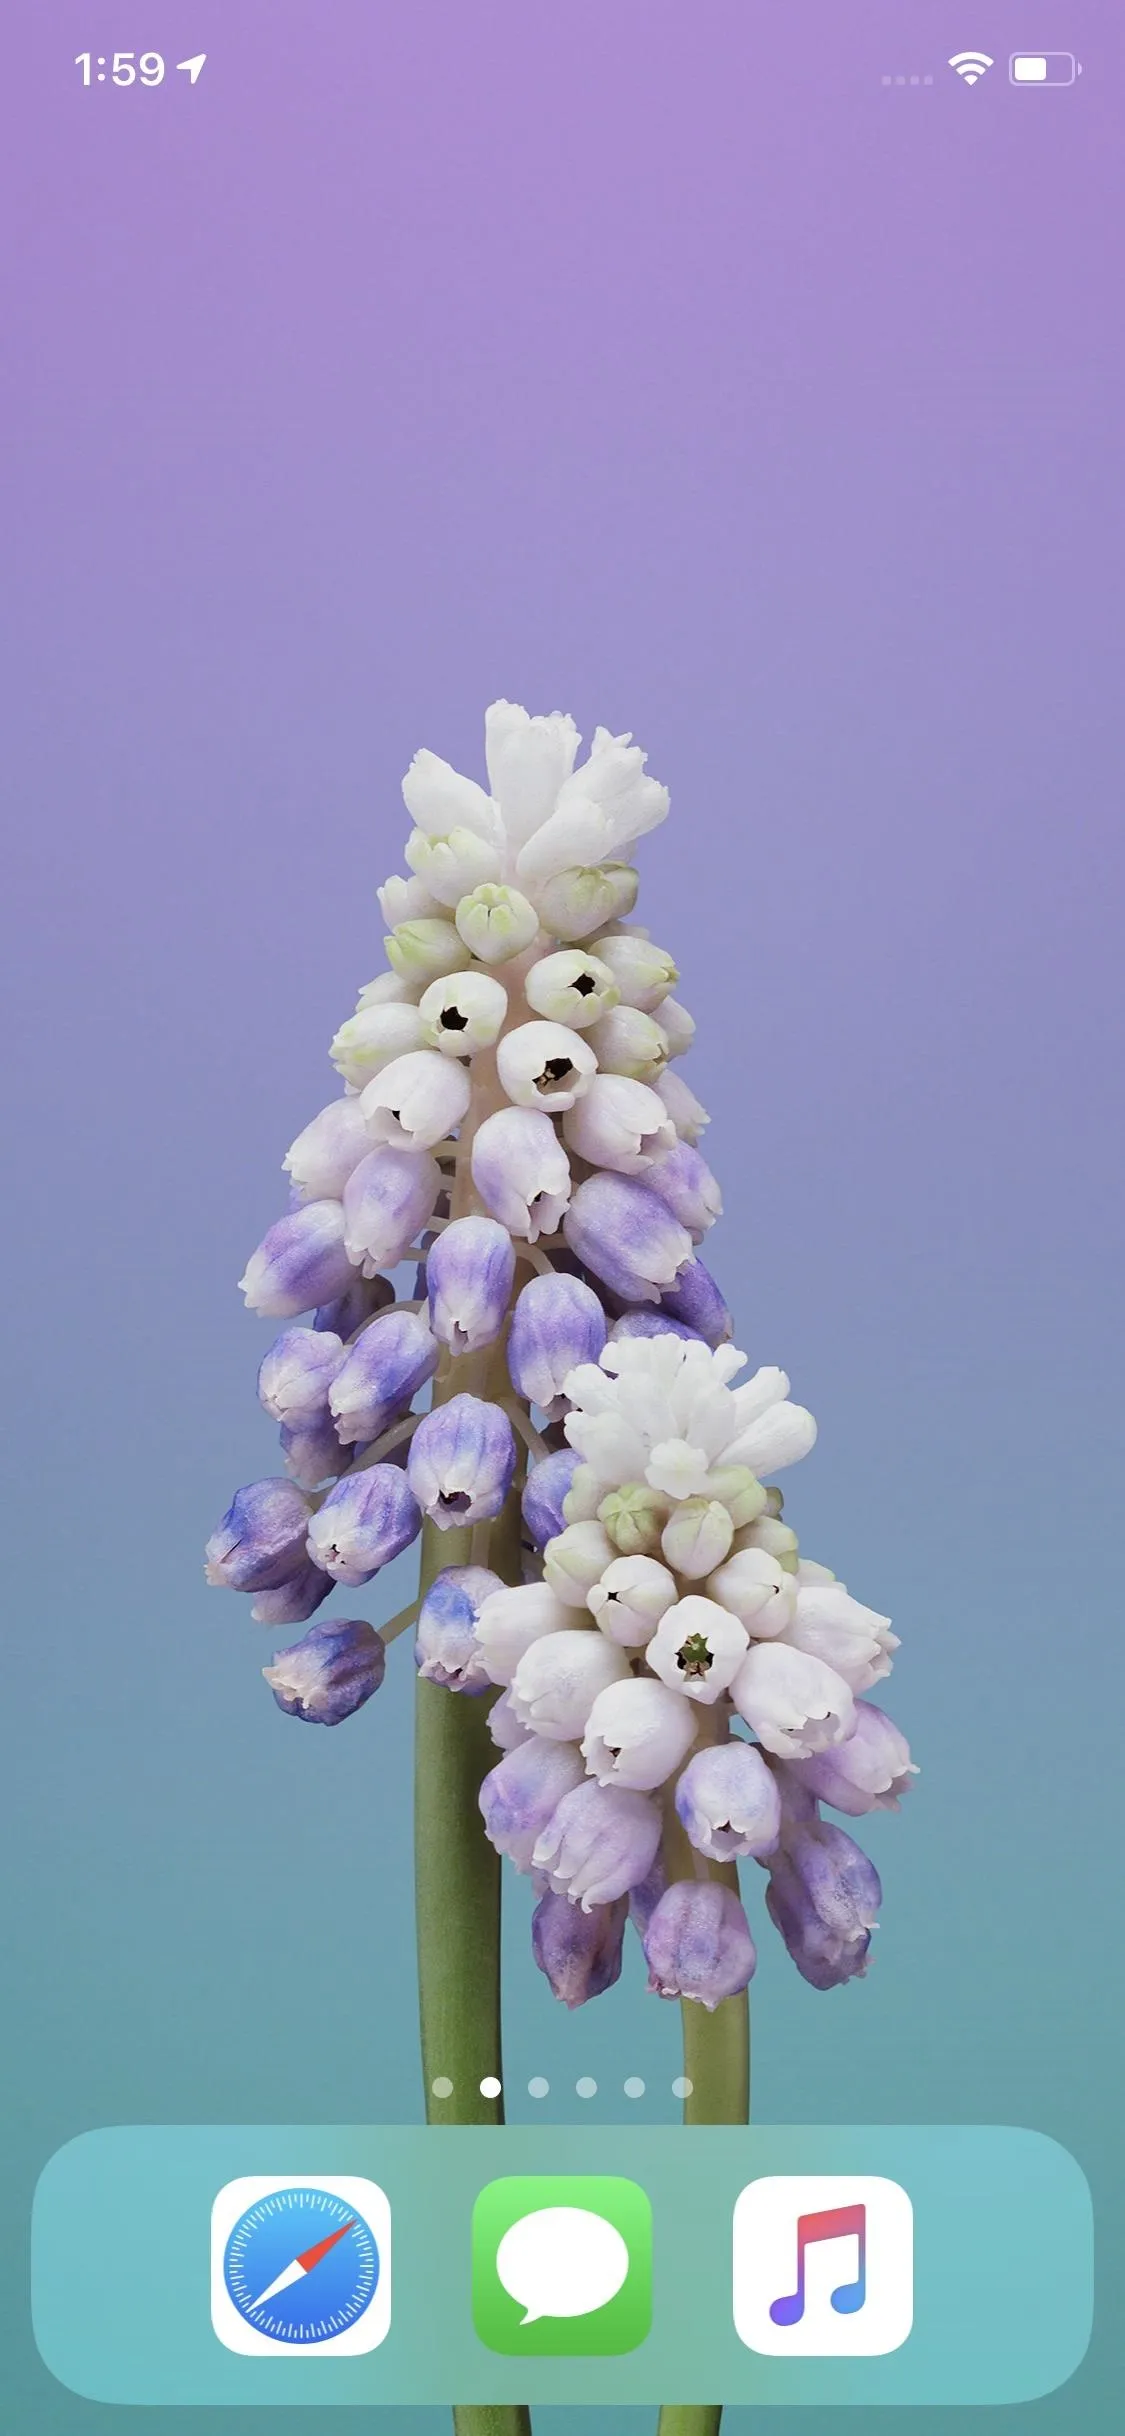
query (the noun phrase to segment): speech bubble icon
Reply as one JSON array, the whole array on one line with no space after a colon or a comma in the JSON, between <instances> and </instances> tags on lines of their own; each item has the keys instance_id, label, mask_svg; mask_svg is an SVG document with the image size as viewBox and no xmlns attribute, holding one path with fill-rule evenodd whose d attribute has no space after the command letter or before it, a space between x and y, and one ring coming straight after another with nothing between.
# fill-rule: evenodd
<instances>
[{"instance_id":1,"label":"speech bubble icon","mask_svg":"<svg viewBox=\"0 0 1125 2436\"><path fill-rule=\"evenodd\" d=\"M620 2231L604 2217L583 2207L557 2206L536 2210L518 2219L506 2232L496 2253L496 2271L504 2288L526 2313L520 2323L525 2326L543 2318L574 2318L586 2315L610 2302L621 2289L629 2273L629 2249Z\"/></svg>"}]
</instances>

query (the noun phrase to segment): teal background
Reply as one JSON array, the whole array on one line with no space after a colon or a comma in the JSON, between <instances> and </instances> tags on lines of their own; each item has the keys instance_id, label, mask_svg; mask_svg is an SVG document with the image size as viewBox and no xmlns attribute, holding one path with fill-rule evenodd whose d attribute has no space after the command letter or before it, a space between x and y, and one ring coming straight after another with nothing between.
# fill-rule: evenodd
<instances>
[{"instance_id":1,"label":"teal background","mask_svg":"<svg viewBox=\"0 0 1125 2436\"><path fill-rule=\"evenodd\" d=\"M238 2128L109 2130L72 2143L48 2164L35 2197L34 2262L35 2331L48 2364L82 2392L126 2404L181 2396L268 2406L372 2402L398 2406L418 2395L452 2402L560 2399L602 2407L625 2398L880 2405L957 2400L1021 2403L1066 2380L1085 2352L1091 2308L1091 2208L1083 2174L1057 2145L1022 2129L776 2127L751 2131L341 2128ZM235 2357L214 2339L209 2317L210 2211L217 2189L242 2173L324 2174L358 2172L379 2183L391 2204L393 2296L391 2331L375 2351L350 2361ZM817 2173L886 2175L906 2188L914 2209L914 2325L898 2351L866 2360L780 2360L751 2353L734 2332L731 2297L733 2205L741 2189L758 2175ZM487 2182L511 2175L618 2175L640 2186L652 2203L652 2326L635 2352L596 2359L498 2356L474 2332L470 2261L474 2204Z\"/></svg>"},{"instance_id":2,"label":"teal background","mask_svg":"<svg viewBox=\"0 0 1125 2436\"><path fill-rule=\"evenodd\" d=\"M282 1717L259 1679L275 1640L202 1580L201 1545L235 1488L276 1461L253 1381L272 1330L243 1313L234 1280L281 1202L283 1149L331 1088L325 1044L382 955L373 887L402 856L401 772L421 742L479 772L482 707L499 693L635 731L673 795L672 821L643 845L640 917L676 954L700 1034L686 1071L714 1115L707 1149L727 1200L713 1255L751 1359L784 1362L822 1437L787 1489L805 1546L895 1619L903 1643L886 1696L923 1768L900 1816L862 1827L887 1894L868 1979L825 1997L802 1984L770 1932L755 1871L754 2102L761 2121L1027 2123L1072 2149L1095 2187L1105 2307L1073 2385L1017 2412L1018 2436L1119 2436L1123 2210L1121 1397L1122 469L1125 23L1100 0L1071 0L1053 39L1085 52L1073 91L1016 93L999 67L969 92L941 64L968 39L1002 58L1041 23L1004 0L856 0L333 0L149 0L135 16L93 0L13 0L0 82L3 313L3 957L4 1612L3 2409L20 2436L100 2436L120 2418L53 2385L30 2340L26 2237L35 2178L61 2143L99 2123L419 2120L410 1883L410 1658L398 1645L380 1698L335 1734ZM644 1993L635 1943L619 1988L574 2016L554 2004L527 1955L528 1892L508 1875L506 2078L516 2119L539 2072L560 2125L673 2122L678 2015ZM73 54L140 43L209 63L153 92L80 91ZM250 2436L258 2421L231 2406L137 2413L137 2436ZM537 2413L536 2436L654 2436L651 2410ZM388 1614L408 1595L405 1569L328 1612ZM949 2412L949 2436L993 2436L987 2409ZM885 90L882 74L919 70L932 90ZM723 2436L774 2436L736 2409ZM450 2436L435 2408L402 2436Z\"/></svg>"}]
</instances>

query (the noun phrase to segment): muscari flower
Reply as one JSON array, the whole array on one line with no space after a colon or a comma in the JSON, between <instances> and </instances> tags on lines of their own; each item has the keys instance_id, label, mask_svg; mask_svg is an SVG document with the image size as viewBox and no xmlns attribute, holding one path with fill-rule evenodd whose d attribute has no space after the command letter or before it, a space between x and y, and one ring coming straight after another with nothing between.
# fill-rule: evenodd
<instances>
[{"instance_id":1,"label":"muscari flower","mask_svg":"<svg viewBox=\"0 0 1125 2436\"><path fill-rule=\"evenodd\" d=\"M316 1423L327 1411L330 1388L346 1356L340 1337L331 1331L300 1328L284 1331L264 1358L258 1373L258 1396L264 1410L279 1423L295 1428Z\"/></svg>"},{"instance_id":2,"label":"muscari flower","mask_svg":"<svg viewBox=\"0 0 1125 2436\"><path fill-rule=\"evenodd\" d=\"M678 969L671 957L642 934L634 932L620 932L598 939L596 953L611 974L623 1003L651 1014L656 1011L669 994L679 977Z\"/></svg>"},{"instance_id":3,"label":"muscari flower","mask_svg":"<svg viewBox=\"0 0 1125 2436\"><path fill-rule=\"evenodd\" d=\"M484 1601L503 1588L498 1576L482 1566L447 1567L436 1575L421 1603L415 1638L415 1663L420 1676L446 1689L477 1695L490 1687L477 1630Z\"/></svg>"},{"instance_id":4,"label":"muscari flower","mask_svg":"<svg viewBox=\"0 0 1125 2436\"><path fill-rule=\"evenodd\" d=\"M861 1700L856 1705L853 1731L846 1741L778 1769L787 1782L795 1779L815 1798L852 1817L878 1810L898 1810L900 1796L909 1789L911 1777L916 1773L905 1738L887 1715L872 1702Z\"/></svg>"},{"instance_id":5,"label":"muscari flower","mask_svg":"<svg viewBox=\"0 0 1125 2436\"><path fill-rule=\"evenodd\" d=\"M425 1026L418 1006L408 1001L362 1005L337 1031L330 1044L329 1054L338 1072L354 1093L360 1093L375 1075L402 1056L425 1046ZM357 1157L371 1147L371 1139L355 1099L338 1103L353 1109L365 1138ZM342 1183L332 1189L342 1190Z\"/></svg>"},{"instance_id":6,"label":"muscari flower","mask_svg":"<svg viewBox=\"0 0 1125 2436\"><path fill-rule=\"evenodd\" d=\"M573 1193L563 1221L565 1240L585 1266L614 1292L631 1301L656 1302L691 1260L692 1239L658 1196L639 1179L601 1171L587 1178Z\"/></svg>"},{"instance_id":7,"label":"muscari flower","mask_svg":"<svg viewBox=\"0 0 1125 2436\"><path fill-rule=\"evenodd\" d=\"M618 1899L647 1876L661 1842L660 1808L642 1794L586 1780L563 1797L533 1848L532 1866L546 1875L552 1891L563 1894L587 1911Z\"/></svg>"},{"instance_id":8,"label":"muscari flower","mask_svg":"<svg viewBox=\"0 0 1125 2436\"><path fill-rule=\"evenodd\" d=\"M608 1326L602 1305L590 1287L564 1272L533 1277L518 1295L513 1311L506 1349L509 1375L517 1394L543 1410L550 1421L561 1417L567 1406L563 1382L579 1363L596 1360L607 1340Z\"/></svg>"},{"instance_id":9,"label":"muscari flower","mask_svg":"<svg viewBox=\"0 0 1125 2436\"><path fill-rule=\"evenodd\" d=\"M516 1450L511 1423L501 1407L464 1392L448 1400L423 1417L412 1439L407 1467L410 1486L424 1514L442 1529L494 1519L504 1505L515 1472Z\"/></svg>"},{"instance_id":10,"label":"muscari flower","mask_svg":"<svg viewBox=\"0 0 1125 2436\"><path fill-rule=\"evenodd\" d=\"M428 1255L426 1269L431 1327L435 1336L455 1354L474 1352L495 1341L507 1314L515 1272L515 1253L507 1230L494 1219L472 1215L453 1220L437 1238Z\"/></svg>"},{"instance_id":11,"label":"muscari flower","mask_svg":"<svg viewBox=\"0 0 1125 2436\"><path fill-rule=\"evenodd\" d=\"M557 1630L533 1641L521 1658L510 1683L511 1705L514 1716L529 1727L535 1735L553 1741L574 1741L582 1734L599 1692L630 1673L627 1655L595 1630Z\"/></svg>"},{"instance_id":12,"label":"muscari flower","mask_svg":"<svg viewBox=\"0 0 1125 2436\"><path fill-rule=\"evenodd\" d=\"M586 1609L590 1589L613 1559L613 1548L603 1527L596 1519L586 1519L567 1524L562 1533L548 1544L544 1552L544 1577L560 1600L568 1607Z\"/></svg>"},{"instance_id":13,"label":"muscari flower","mask_svg":"<svg viewBox=\"0 0 1125 2436\"><path fill-rule=\"evenodd\" d=\"M600 1072L591 1077L586 1091L564 1115L562 1129L567 1146L588 1164L626 1175L657 1176L659 1166L675 1151L675 1130L657 1094L644 1083L624 1075ZM660 1195L668 1202L667 1192Z\"/></svg>"},{"instance_id":14,"label":"muscari flower","mask_svg":"<svg viewBox=\"0 0 1125 2436\"><path fill-rule=\"evenodd\" d=\"M396 1308L385 1312L366 1327L346 1354L330 1386L328 1400L339 1440L345 1445L370 1443L380 1436L390 1423L406 1412L423 1385L433 1376L439 1360L439 1346L424 1314Z\"/></svg>"},{"instance_id":15,"label":"muscari flower","mask_svg":"<svg viewBox=\"0 0 1125 2436\"><path fill-rule=\"evenodd\" d=\"M429 1149L415 1150L386 1145L367 1153L344 1186L343 1217L348 1258L370 1276L383 1267L394 1267L432 1215L441 1187L441 1171Z\"/></svg>"},{"instance_id":16,"label":"muscari flower","mask_svg":"<svg viewBox=\"0 0 1125 2436\"><path fill-rule=\"evenodd\" d=\"M650 1166L646 1178L649 1187L664 1200L672 1213L698 1243L722 1213L722 1197L717 1181L699 1151L686 1142L678 1142Z\"/></svg>"},{"instance_id":17,"label":"muscari flower","mask_svg":"<svg viewBox=\"0 0 1125 2436\"><path fill-rule=\"evenodd\" d=\"M336 1335L346 1344L356 1331L394 1299L394 1289L389 1279L377 1274L367 1278L353 1268L350 1274L349 1283L341 1294L313 1311L313 1327Z\"/></svg>"},{"instance_id":18,"label":"muscari flower","mask_svg":"<svg viewBox=\"0 0 1125 2436\"><path fill-rule=\"evenodd\" d=\"M518 889L504 885L484 884L466 894L457 905L455 917L457 932L467 951L489 966L505 963L531 945L539 931L539 917L534 907Z\"/></svg>"},{"instance_id":19,"label":"muscari flower","mask_svg":"<svg viewBox=\"0 0 1125 2436\"><path fill-rule=\"evenodd\" d=\"M658 1018L634 1007L620 1004L607 1010L592 1028L590 1037L600 1070L651 1083L662 1071L670 1054L668 1038Z\"/></svg>"},{"instance_id":20,"label":"muscari flower","mask_svg":"<svg viewBox=\"0 0 1125 2436\"><path fill-rule=\"evenodd\" d=\"M356 1712L381 1685L385 1668L385 1646L379 1634L367 1621L332 1618L314 1626L304 1637L261 1671L281 1709L308 1722L334 1725Z\"/></svg>"},{"instance_id":21,"label":"muscari flower","mask_svg":"<svg viewBox=\"0 0 1125 2436\"><path fill-rule=\"evenodd\" d=\"M533 965L525 978L524 989L529 1006L541 1017L580 1031L590 1027L608 1007L617 1003L621 993L612 973L595 953L573 947L546 956Z\"/></svg>"},{"instance_id":22,"label":"muscari flower","mask_svg":"<svg viewBox=\"0 0 1125 2436\"><path fill-rule=\"evenodd\" d=\"M286 1473L304 1489L315 1492L325 1481L339 1478L353 1462L352 1450L342 1447L330 1415L325 1413L315 1420L292 1425L283 1423L279 1432Z\"/></svg>"},{"instance_id":23,"label":"muscari flower","mask_svg":"<svg viewBox=\"0 0 1125 2436\"><path fill-rule=\"evenodd\" d=\"M307 1555L281 1584L258 1593L250 1610L251 1620L269 1627L284 1627L307 1620L331 1593L335 1586L332 1576L308 1559Z\"/></svg>"},{"instance_id":24,"label":"muscari flower","mask_svg":"<svg viewBox=\"0 0 1125 2436\"><path fill-rule=\"evenodd\" d=\"M679 1074L665 1070L656 1079L654 1086L676 1128L679 1138L695 1146L710 1122L709 1113Z\"/></svg>"},{"instance_id":25,"label":"muscari flower","mask_svg":"<svg viewBox=\"0 0 1125 2436\"><path fill-rule=\"evenodd\" d=\"M571 1744L532 1736L509 1751L485 1777L480 1788L479 1805L488 1840L523 1873L531 1871L534 1848L562 1798L584 1780L581 1757Z\"/></svg>"},{"instance_id":26,"label":"muscari flower","mask_svg":"<svg viewBox=\"0 0 1125 2436\"><path fill-rule=\"evenodd\" d=\"M793 1613L784 1628L783 1639L791 1646L823 1659L858 1694L870 1689L891 1671L891 1653L900 1645L888 1619L850 1597L842 1584L802 1585L799 1580L793 1594Z\"/></svg>"},{"instance_id":27,"label":"muscari flower","mask_svg":"<svg viewBox=\"0 0 1125 2436\"><path fill-rule=\"evenodd\" d=\"M748 1655L747 1633L737 1619L714 1602L694 1593L681 1599L666 1611L646 1652L647 1663L662 1682L691 1701L711 1705L731 1689Z\"/></svg>"},{"instance_id":28,"label":"muscari flower","mask_svg":"<svg viewBox=\"0 0 1125 2436\"><path fill-rule=\"evenodd\" d=\"M568 1628L573 1619L547 1583L540 1581L511 1586L499 1586L483 1601L476 1628L482 1666L488 1679L498 1685L509 1686L520 1661L533 1642Z\"/></svg>"},{"instance_id":29,"label":"muscari flower","mask_svg":"<svg viewBox=\"0 0 1125 2436\"><path fill-rule=\"evenodd\" d=\"M589 1773L601 1784L612 1784L640 1791L653 1791L675 1772L695 1739L696 1717L690 1705L660 1681L623 1672L600 1692L589 1709L581 1746Z\"/></svg>"},{"instance_id":30,"label":"muscari flower","mask_svg":"<svg viewBox=\"0 0 1125 2436\"><path fill-rule=\"evenodd\" d=\"M516 1237L535 1244L541 1234L552 1234L568 1204L571 1184L569 1161L545 1111L510 1107L485 1118L474 1137L471 1153L471 1176L489 1212Z\"/></svg>"},{"instance_id":31,"label":"muscari flower","mask_svg":"<svg viewBox=\"0 0 1125 2436\"><path fill-rule=\"evenodd\" d=\"M421 1048L394 1059L366 1085L359 1101L371 1142L416 1151L426 1151L442 1140L462 1121L469 1104L470 1082L464 1067L433 1049Z\"/></svg>"},{"instance_id":32,"label":"muscari flower","mask_svg":"<svg viewBox=\"0 0 1125 2436\"><path fill-rule=\"evenodd\" d=\"M550 1454L529 1469L521 1498L522 1517L533 1543L539 1550L565 1527L563 1503L581 1460L574 1449L564 1448Z\"/></svg>"},{"instance_id":33,"label":"muscari flower","mask_svg":"<svg viewBox=\"0 0 1125 2436\"><path fill-rule=\"evenodd\" d=\"M208 1584L256 1593L276 1589L301 1570L304 1563L310 1511L308 1501L290 1479L270 1478L239 1489L205 1549L205 1573Z\"/></svg>"},{"instance_id":34,"label":"muscari flower","mask_svg":"<svg viewBox=\"0 0 1125 2436\"><path fill-rule=\"evenodd\" d=\"M567 941L583 941L609 922L621 920L631 911L636 900L638 880L636 871L629 864L609 863L603 866L578 865L565 869L541 885L537 891L540 916L544 929Z\"/></svg>"},{"instance_id":35,"label":"muscari flower","mask_svg":"<svg viewBox=\"0 0 1125 2436\"><path fill-rule=\"evenodd\" d=\"M690 1258L680 1270L674 1281L660 1293L660 1306L663 1311L683 1322L710 1347L716 1348L727 1342L733 1334L733 1318L714 1277L699 1258Z\"/></svg>"},{"instance_id":36,"label":"muscari flower","mask_svg":"<svg viewBox=\"0 0 1125 2436\"><path fill-rule=\"evenodd\" d=\"M334 1198L307 1202L275 1223L252 1255L239 1283L249 1309L269 1317L293 1317L346 1291L353 1267L345 1243L345 1216L340 1202Z\"/></svg>"},{"instance_id":37,"label":"muscari flower","mask_svg":"<svg viewBox=\"0 0 1125 2436\"><path fill-rule=\"evenodd\" d=\"M720 1882L675 1882L666 1889L654 1907L643 1938L651 1991L665 1998L685 1998L699 2002L710 2012L723 2000L745 1990L756 1966L756 1954L745 1913L737 1896Z\"/></svg>"},{"instance_id":38,"label":"muscari flower","mask_svg":"<svg viewBox=\"0 0 1125 2436\"><path fill-rule=\"evenodd\" d=\"M814 1987L825 1991L865 1973L871 1936L882 1895L880 1879L872 1863L846 1832L827 1822L813 1821L788 1828L776 1853L770 1861L766 1901L768 1911L801 1975Z\"/></svg>"},{"instance_id":39,"label":"muscari flower","mask_svg":"<svg viewBox=\"0 0 1125 2436\"><path fill-rule=\"evenodd\" d=\"M781 1823L781 1804L776 1779L759 1750L743 1740L731 1739L695 1751L678 1779L675 1792L675 1809L692 1845L707 1857L723 1863L742 1856L765 1857L776 1849Z\"/></svg>"},{"instance_id":40,"label":"muscari flower","mask_svg":"<svg viewBox=\"0 0 1125 2436\"><path fill-rule=\"evenodd\" d=\"M548 1890L540 1899L533 1914L531 1931L532 1951L537 1967L545 1974L554 1995L571 2009L606 1991L619 1978L622 1965L624 1931L628 1915L628 1900L596 1905L587 1912L563 1894Z\"/></svg>"},{"instance_id":41,"label":"muscari flower","mask_svg":"<svg viewBox=\"0 0 1125 2436\"><path fill-rule=\"evenodd\" d=\"M503 1036L497 1048L497 1071L501 1085L514 1105L541 1109L550 1114L569 1110L588 1087L597 1067L596 1055L581 1034L561 1024L537 1021L515 1027Z\"/></svg>"},{"instance_id":42,"label":"muscari flower","mask_svg":"<svg viewBox=\"0 0 1125 2436\"><path fill-rule=\"evenodd\" d=\"M394 1464L384 1463L348 1475L330 1491L308 1525L308 1555L337 1580L350 1586L361 1586L412 1542L422 1525L418 1505L404 1475Z\"/></svg>"},{"instance_id":43,"label":"muscari flower","mask_svg":"<svg viewBox=\"0 0 1125 2436\"><path fill-rule=\"evenodd\" d=\"M470 969L434 981L423 991L418 1010L422 1022L424 1043L448 1056L463 1057L495 1043L507 1014L508 994L502 983L490 974Z\"/></svg>"},{"instance_id":44,"label":"muscari flower","mask_svg":"<svg viewBox=\"0 0 1125 2436\"><path fill-rule=\"evenodd\" d=\"M587 1593L587 1604L600 1629L611 1639L628 1648L644 1648L650 1642L663 1615L675 1603L678 1595L675 1576L666 1566L644 1553L613 1558Z\"/></svg>"},{"instance_id":45,"label":"muscari flower","mask_svg":"<svg viewBox=\"0 0 1125 2436\"><path fill-rule=\"evenodd\" d=\"M767 1749L784 1758L801 1758L845 1740L855 1722L853 1694L841 1677L820 1659L776 1641L753 1643L729 1685L734 1705Z\"/></svg>"},{"instance_id":46,"label":"muscari flower","mask_svg":"<svg viewBox=\"0 0 1125 2436\"><path fill-rule=\"evenodd\" d=\"M472 952L453 922L439 915L424 915L417 918L398 920L385 943L389 962L403 979L424 985L469 965Z\"/></svg>"},{"instance_id":47,"label":"muscari flower","mask_svg":"<svg viewBox=\"0 0 1125 2436\"><path fill-rule=\"evenodd\" d=\"M328 1104L295 1138L282 1164L300 1201L339 1198L350 1174L371 1146L356 1097L344 1096Z\"/></svg>"}]
</instances>

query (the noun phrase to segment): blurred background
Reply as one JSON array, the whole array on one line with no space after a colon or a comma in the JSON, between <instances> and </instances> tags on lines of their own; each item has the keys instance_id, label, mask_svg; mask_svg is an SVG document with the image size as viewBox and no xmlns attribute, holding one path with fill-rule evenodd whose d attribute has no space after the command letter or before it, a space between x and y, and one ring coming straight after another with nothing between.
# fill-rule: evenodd
<instances>
[{"instance_id":1,"label":"blurred background","mask_svg":"<svg viewBox=\"0 0 1125 2436\"><path fill-rule=\"evenodd\" d=\"M685 1073L713 1113L706 1147L727 1201L711 1250L750 1360L783 1362L822 1435L785 1490L802 1542L903 1635L887 1701L923 1768L902 1815L861 1826L887 1894L870 1977L824 1998L798 1979L748 1888L762 1952L753 1994L755 2111L763 2121L1011 2121L1055 2134L1101 2187L1104 2265L1119 2286L1119 1718L1121 842L1121 34L1074 0L1066 25L1086 72L1069 91L1020 92L1006 78L1007 12L984 1L969 31L998 61L972 90L948 72L944 9L873 6L841 18L732 0L380 5L147 0L143 20L25 0L9 20L3 111L6 1189L6 2059L12 2256L24 2257L29 2196L46 2157L78 2130L119 2121L414 2120L420 2111L410 1917L410 1654L398 1648L382 1695L337 1734L302 1734L260 1680L277 1640L202 1581L202 1544L236 1487L276 1464L253 1382L271 1330L243 1313L234 1280L283 1201L283 1150L334 1089L326 1043L383 957L375 885L402 862L401 772L422 742L481 776L482 709L497 694L634 732L672 792L672 818L643 848L639 917L676 954L700 1034ZM554 2005L527 1954L527 1904L510 1877L506 2074L514 2117L542 2074L554 2119L676 2118L677 2012L645 1996L638 1949L611 1995L573 2017ZM32 2349L21 2268L2 2356L13 2425L86 2436L108 2417L53 2383ZM1072 2388L1020 2411L1020 2432L1117 2427L1117 2371L1099 2338ZM154 89L83 88L74 54L131 42L207 63ZM254 2436L255 2412L136 2413L151 2436ZM349 1610L380 1620L409 1595L407 1559ZM652 2413L604 2411L597 2436L643 2436ZM589 2413L537 2413L544 2436L583 2436ZM417 2411L410 2436L445 2436L447 2413Z\"/></svg>"}]
</instances>

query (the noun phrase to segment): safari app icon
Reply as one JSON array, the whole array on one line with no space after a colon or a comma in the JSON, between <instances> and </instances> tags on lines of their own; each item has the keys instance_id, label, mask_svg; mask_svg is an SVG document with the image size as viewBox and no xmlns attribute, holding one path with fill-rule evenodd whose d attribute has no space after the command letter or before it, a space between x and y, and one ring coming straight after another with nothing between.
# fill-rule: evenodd
<instances>
[{"instance_id":1,"label":"safari app icon","mask_svg":"<svg viewBox=\"0 0 1125 2436\"><path fill-rule=\"evenodd\" d=\"M909 2338L913 2319L913 2210L905 2189L883 2176L765 2176L742 2189L734 2210L734 2317L737 2334L748 2348L768 2356L815 2357L875 2356L895 2351Z\"/></svg>"},{"instance_id":2,"label":"safari app icon","mask_svg":"<svg viewBox=\"0 0 1125 2436\"><path fill-rule=\"evenodd\" d=\"M652 2217L649 2199L641 2187L623 2176L507 2176L486 2186L475 2202L472 2224L472 2312L477 2336L493 2351L507 2355L585 2357L627 2353L637 2348L650 2332L652 2312Z\"/></svg>"}]
</instances>

